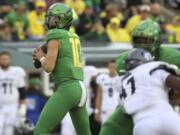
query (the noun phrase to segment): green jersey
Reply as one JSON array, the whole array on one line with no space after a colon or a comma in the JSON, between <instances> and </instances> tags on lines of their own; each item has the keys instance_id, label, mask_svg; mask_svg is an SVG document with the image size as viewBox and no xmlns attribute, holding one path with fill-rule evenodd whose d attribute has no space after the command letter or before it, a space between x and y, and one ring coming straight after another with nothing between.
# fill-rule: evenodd
<instances>
[{"instance_id":1,"label":"green jersey","mask_svg":"<svg viewBox=\"0 0 180 135\"><path fill-rule=\"evenodd\" d=\"M72 33L66 30L60 29L52 29L48 31L46 39L47 42L54 39L59 40L61 46L60 47L58 51L58 54L56 62L55 67L51 74L52 78L56 85L58 85L65 81L74 80L83 80L83 71L81 61L81 46L79 38L75 33Z\"/></svg>"},{"instance_id":2,"label":"green jersey","mask_svg":"<svg viewBox=\"0 0 180 135\"><path fill-rule=\"evenodd\" d=\"M159 50L159 56L156 58L154 58L158 61L163 61L168 63L173 64L179 67L180 69L180 51L177 50L172 48L160 47ZM125 58L126 59L128 55L128 51L122 53L117 57L116 62L116 69L119 73L120 71L125 69L124 62Z\"/></svg>"}]
</instances>

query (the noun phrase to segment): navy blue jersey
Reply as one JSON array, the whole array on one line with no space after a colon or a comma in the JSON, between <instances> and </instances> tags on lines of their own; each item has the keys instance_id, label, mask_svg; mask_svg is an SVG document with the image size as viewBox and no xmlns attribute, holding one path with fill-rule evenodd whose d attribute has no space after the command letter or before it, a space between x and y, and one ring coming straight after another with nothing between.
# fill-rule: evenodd
<instances>
[{"instance_id":1,"label":"navy blue jersey","mask_svg":"<svg viewBox=\"0 0 180 135\"><path fill-rule=\"evenodd\" d=\"M28 92L26 96L27 110L27 118L33 122L35 125L37 121L41 112L41 111L45 104L47 100L47 99L40 91L34 90L28 90Z\"/></svg>"}]
</instances>

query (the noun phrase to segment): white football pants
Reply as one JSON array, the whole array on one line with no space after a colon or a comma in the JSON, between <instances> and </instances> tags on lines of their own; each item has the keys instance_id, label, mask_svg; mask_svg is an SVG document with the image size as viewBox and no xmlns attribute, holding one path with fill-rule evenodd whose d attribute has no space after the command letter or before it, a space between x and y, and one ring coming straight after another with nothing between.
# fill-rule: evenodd
<instances>
[{"instance_id":1,"label":"white football pants","mask_svg":"<svg viewBox=\"0 0 180 135\"><path fill-rule=\"evenodd\" d=\"M133 133L133 135L180 135L180 115L173 111L165 111L150 117L143 118L135 122Z\"/></svg>"}]
</instances>

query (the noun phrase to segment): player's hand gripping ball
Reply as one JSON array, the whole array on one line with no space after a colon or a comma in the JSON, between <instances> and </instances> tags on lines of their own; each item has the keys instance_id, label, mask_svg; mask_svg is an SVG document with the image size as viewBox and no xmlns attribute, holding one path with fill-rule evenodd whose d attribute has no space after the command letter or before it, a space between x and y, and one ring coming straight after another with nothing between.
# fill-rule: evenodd
<instances>
[{"instance_id":1,"label":"player's hand gripping ball","mask_svg":"<svg viewBox=\"0 0 180 135\"><path fill-rule=\"evenodd\" d=\"M47 44L45 43L41 45L37 48L35 50L33 53L33 63L35 68L40 68L41 67L41 63L37 57L37 55L38 51L42 51L45 55L47 52Z\"/></svg>"}]
</instances>

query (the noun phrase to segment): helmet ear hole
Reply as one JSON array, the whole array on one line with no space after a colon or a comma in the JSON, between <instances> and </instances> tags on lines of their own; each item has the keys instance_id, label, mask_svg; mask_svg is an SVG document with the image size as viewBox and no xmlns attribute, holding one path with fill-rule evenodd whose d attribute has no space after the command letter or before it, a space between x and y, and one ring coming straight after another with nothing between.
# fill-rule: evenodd
<instances>
[{"instance_id":1,"label":"helmet ear hole","mask_svg":"<svg viewBox=\"0 0 180 135\"><path fill-rule=\"evenodd\" d=\"M142 61L141 61L134 59L129 59L131 60L126 60L125 63L125 67L127 71L128 71L135 68L136 67L142 64Z\"/></svg>"}]
</instances>

